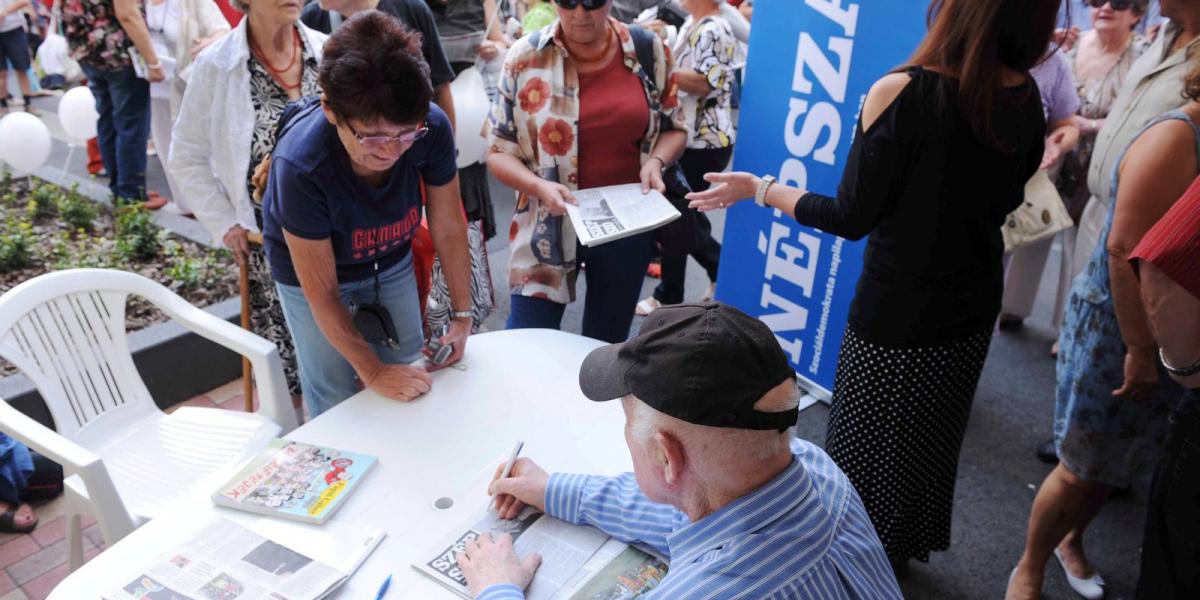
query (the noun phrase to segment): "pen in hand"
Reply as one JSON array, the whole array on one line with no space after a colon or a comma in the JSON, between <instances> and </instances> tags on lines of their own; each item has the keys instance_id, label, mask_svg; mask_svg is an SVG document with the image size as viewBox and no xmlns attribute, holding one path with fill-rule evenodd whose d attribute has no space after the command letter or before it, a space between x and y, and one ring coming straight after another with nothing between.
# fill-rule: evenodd
<instances>
[{"instance_id":1,"label":"pen in hand","mask_svg":"<svg viewBox=\"0 0 1200 600\"><path fill-rule=\"evenodd\" d=\"M518 441L515 445L508 460L505 465L498 479L503 479L509 477L516 461L523 446L523 441ZM497 505L496 499L494 496L490 506L490 510L497 510Z\"/></svg>"}]
</instances>

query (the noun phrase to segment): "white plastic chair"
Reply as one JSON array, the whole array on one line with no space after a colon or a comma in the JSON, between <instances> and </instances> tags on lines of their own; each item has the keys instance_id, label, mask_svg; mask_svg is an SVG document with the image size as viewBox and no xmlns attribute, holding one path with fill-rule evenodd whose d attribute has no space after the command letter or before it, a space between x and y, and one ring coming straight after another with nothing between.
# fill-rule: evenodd
<instances>
[{"instance_id":1,"label":"white plastic chair","mask_svg":"<svg viewBox=\"0 0 1200 600\"><path fill-rule=\"evenodd\" d=\"M0 429L62 465L67 476L65 497L71 571L83 563L81 515L94 514L106 543L113 544L193 490L218 487L232 466L260 450L271 439L297 427L277 348L269 341L198 309L163 286L135 273L102 269L76 269L45 274L18 285L0 297L0 356L14 363L35 384L54 419L57 433L36 422L4 402L0 402ZM124 318L127 295L142 296L188 330L249 358L253 364L260 407L256 413L183 406L168 416L157 408L135 366L127 342Z\"/></svg>"}]
</instances>

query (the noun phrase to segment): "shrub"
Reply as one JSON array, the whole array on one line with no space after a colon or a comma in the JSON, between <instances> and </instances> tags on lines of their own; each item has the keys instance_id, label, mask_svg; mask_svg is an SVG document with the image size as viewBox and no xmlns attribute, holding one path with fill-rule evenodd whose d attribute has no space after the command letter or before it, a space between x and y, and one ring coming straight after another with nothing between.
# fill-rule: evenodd
<instances>
[{"instance_id":1,"label":"shrub","mask_svg":"<svg viewBox=\"0 0 1200 600\"><path fill-rule=\"evenodd\" d=\"M34 244L34 238L31 224L26 221L19 221L11 218L5 221L4 231L0 236L0 272L7 272L19 270L29 266L32 261L32 254L31 250Z\"/></svg>"},{"instance_id":2,"label":"shrub","mask_svg":"<svg viewBox=\"0 0 1200 600\"><path fill-rule=\"evenodd\" d=\"M61 194L56 186L49 184L44 184L39 186L34 187L30 194L30 199L25 207L26 215L32 220L38 221L47 219L53 216Z\"/></svg>"},{"instance_id":3,"label":"shrub","mask_svg":"<svg viewBox=\"0 0 1200 600\"><path fill-rule=\"evenodd\" d=\"M153 217L150 211L138 204L131 204L120 207L117 211L115 222L115 226L117 242L116 249L118 254L128 260L148 260L153 258L160 252L165 232L160 232L153 222Z\"/></svg>"},{"instance_id":4,"label":"shrub","mask_svg":"<svg viewBox=\"0 0 1200 600\"><path fill-rule=\"evenodd\" d=\"M59 196L56 208L61 219L73 230L82 230L90 232L94 229L94 223L98 216L99 212L96 204L82 196L78 191L77 183L65 194Z\"/></svg>"}]
</instances>

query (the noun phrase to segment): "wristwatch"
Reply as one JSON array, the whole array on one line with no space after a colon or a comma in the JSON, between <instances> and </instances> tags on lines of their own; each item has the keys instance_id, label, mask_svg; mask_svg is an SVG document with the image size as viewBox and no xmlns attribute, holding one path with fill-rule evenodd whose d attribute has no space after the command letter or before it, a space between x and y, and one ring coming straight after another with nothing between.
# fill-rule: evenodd
<instances>
[{"instance_id":1,"label":"wristwatch","mask_svg":"<svg viewBox=\"0 0 1200 600\"><path fill-rule=\"evenodd\" d=\"M451 319L473 319L473 312L470 310L466 310L464 311L451 311Z\"/></svg>"},{"instance_id":2,"label":"wristwatch","mask_svg":"<svg viewBox=\"0 0 1200 600\"><path fill-rule=\"evenodd\" d=\"M760 207L766 207L766 194L770 186L777 181L776 177L769 175L764 175L761 179L758 185L755 196L755 204Z\"/></svg>"}]
</instances>

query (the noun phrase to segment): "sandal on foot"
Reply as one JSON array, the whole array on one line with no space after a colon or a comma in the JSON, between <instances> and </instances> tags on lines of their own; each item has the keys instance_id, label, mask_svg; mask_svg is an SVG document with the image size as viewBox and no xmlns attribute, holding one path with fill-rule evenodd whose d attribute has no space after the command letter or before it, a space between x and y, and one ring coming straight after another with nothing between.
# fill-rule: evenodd
<instances>
[{"instance_id":1,"label":"sandal on foot","mask_svg":"<svg viewBox=\"0 0 1200 600\"><path fill-rule=\"evenodd\" d=\"M1059 550L1056 547L1054 554L1060 565L1067 579L1069 586L1080 596L1089 600L1098 600L1104 597L1105 591L1105 580L1095 571L1090 577L1084 578L1077 577L1072 574L1069 569Z\"/></svg>"},{"instance_id":2,"label":"sandal on foot","mask_svg":"<svg viewBox=\"0 0 1200 600\"><path fill-rule=\"evenodd\" d=\"M10 505L9 509L0 514L0 532L21 534L28 533L34 530L38 524L38 520L35 513L33 520L27 525L19 527L16 523L16 519L17 513L24 504L11 506Z\"/></svg>"}]
</instances>

